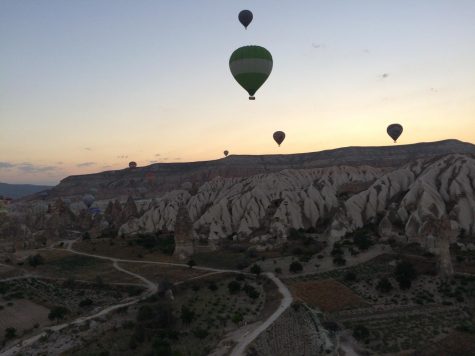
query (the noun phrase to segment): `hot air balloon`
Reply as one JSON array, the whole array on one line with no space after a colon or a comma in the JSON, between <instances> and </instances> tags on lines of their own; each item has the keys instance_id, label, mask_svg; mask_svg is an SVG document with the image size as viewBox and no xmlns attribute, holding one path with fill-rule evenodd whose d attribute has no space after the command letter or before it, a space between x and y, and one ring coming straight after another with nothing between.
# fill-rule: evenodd
<instances>
[{"instance_id":1,"label":"hot air balloon","mask_svg":"<svg viewBox=\"0 0 475 356\"><path fill-rule=\"evenodd\" d=\"M225 157L227 157L229 153L229 152L230 151L226 150L223 152Z\"/></svg>"},{"instance_id":2,"label":"hot air balloon","mask_svg":"<svg viewBox=\"0 0 475 356\"><path fill-rule=\"evenodd\" d=\"M84 196L82 200L83 202L87 207L88 208L90 208L94 202L95 201L95 197L91 194L87 194L85 195Z\"/></svg>"},{"instance_id":3,"label":"hot air balloon","mask_svg":"<svg viewBox=\"0 0 475 356\"><path fill-rule=\"evenodd\" d=\"M252 21L253 19L253 15L251 11L247 10L243 10L239 13L238 17L241 24L247 29L247 28Z\"/></svg>"},{"instance_id":4,"label":"hot air balloon","mask_svg":"<svg viewBox=\"0 0 475 356\"><path fill-rule=\"evenodd\" d=\"M132 169L136 168L137 167L137 163L133 161L129 162L129 168Z\"/></svg>"},{"instance_id":5,"label":"hot air balloon","mask_svg":"<svg viewBox=\"0 0 475 356\"><path fill-rule=\"evenodd\" d=\"M273 138L278 145L280 146L283 141L284 141L285 137L285 133L281 131L277 131L273 133Z\"/></svg>"},{"instance_id":6,"label":"hot air balloon","mask_svg":"<svg viewBox=\"0 0 475 356\"><path fill-rule=\"evenodd\" d=\"M239 48L232 53L229 62L231 72L236 81L249 93L249 100L255 100L254 93L262 86L269 76L272 70L273 62L271 53L265 48L258 46L247 46Z\"/></svg>"},{"instance_id":7,"label":"hot air balloon","mask_svg":"<svg viewBox=\"0 0 475 356\"><path fill-rule=\"evenodd\" d=\"M396 143L398 138L399 138L403 131L403 127L399 124L392 124L387 127L387 132L390 137L394 140L394 143Z\"/></svg>"}]
</instances>

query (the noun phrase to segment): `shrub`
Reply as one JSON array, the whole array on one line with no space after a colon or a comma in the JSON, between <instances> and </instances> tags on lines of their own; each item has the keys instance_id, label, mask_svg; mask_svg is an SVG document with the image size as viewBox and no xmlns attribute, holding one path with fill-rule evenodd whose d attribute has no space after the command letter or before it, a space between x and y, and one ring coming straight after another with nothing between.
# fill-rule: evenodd
<instances>
[{"instance_id":1,"label":"shrub","mask_svg":"<svg viewBox=\"0 0 475 356\"><path fill-rule=\"evenodd\" d=\"M190 268L191 268L196 265L196 262L192 259L190 259L187 263L187 264L189 267Z\"/></svg>"},{"instance_id":2,"label":"shrub","mask_svg":"<svg viewBox=\"0 0 475 356\"><path fill-rule=\"evenodd\" d=\"M237 312L233 314L232 318L231 318L234 323L236 324L240 323L243 319L243 317L241 313Z\"/></svg>"},{"instance_id":3,"label":"shrub","mask_svg":"<svg viewBox=\"0 0 475 356\"><path fill-rule=\"evenodd\" d=\"M211 282L208 286L208 288L212 291L216 291L218 288L217 284L215 282Z\"/></svg>"},{"instance_id":4,"label":"shrub","mask_svg":"<svg viewBox=\"0 0 475 356\"><path fill-rule=\"evenodd\" d=\"M206 338L209 334L210 333L206 330L202 328L197 328L193 330L193 335L198 338L201 339L202 339Z\"/></svg>"},{"instance_id":5,"label":"shrub","mask_svg":"<svg viewBox=\"0 0 475 356\"><path fill-rule=\"evenodd\" d=\"M148 305L144 305L140 307L140 308L137 315L137 321L143 321L152 319L153 315L153 311L151 307Z\"/></svg>"},{"instance_id":6,"label":"shrub","mask_svg":"<svg viewBox=\"0 0 475 356\"><path fill-rule=\"evenodd\" d=\"M346 265L346 259L343 257L339 255L333 258L333 263L338 266L342 266Z\"/></svg>"},{"instance_id":7,"label":"shrub","mask_svg":"<svg viewBox=\"0 0 475 356\"><path fill-rule=\"evenodd\" d=\"M79 306L82 307L89 306L93 304L93 300L89 299L91 298L88 298L84 299L79 302Z\"/></svg>"},{"instance_id":8,"label":"shrub","mask_svg":"<svg viewBox=\"0 0 475 356\"><path fill-rule=\"evenodd\" d=\"M14 339L12 338L16 337L16 329L12 327L9 327L5 329L5 339L7 340Z\"/></svg>"},{"instance_id":9,"label":"shrub","mask_svg":"<svg viewBox=\"0 0 475 356\"><path fill-rule=\"evenodd\" d=\"M50 311L48 317L51 320L59 319L63 319L65 315L69 312L69 310L62 306L54 306Z\"/></svg>"},{"instance_id":10,"label":"shrub","mask_svg":"<svg viewBox=\"0 0 475 356\"><path fill-rule=\"evenodd\" d=\"M239 292L241 288L241 286L239 282L235 281L231 281L228 285L228 287L230 294L235 294Z\"/></svg>"},{"instance_id":11,"label":"shrub","mask_svg":"<svg viewBox=\"0 0 475 356\"><path fill-rule=\"evenodd\" d=\"M410 262L400 262L396 267L394 272L395 278L398 282L401 289L405 290L410 288L413 280L415 280L417 276L417 272L413 266Z\"/></svg>"},{"instance_id":12,"label":"shrub","mask_svg":"<svg viewBox=\"0 0 475 356\"><path fill-rule=\"evenodd\" d=\"M356 274L353 272L349 271L345 274L344 279L347 281L356 281L357 277L356 279Z\"/></svg>"},{"instance_id":13,"label":"shrub","mask_svg":"<svg viewBox=\"0 0 475 356\"><path fill-rule=\"evenodd\" d=\"M357 325L353 330L353 337L359 341L364 341L368 340L370 334L368 329L365 326L361 325Z\"/></svg>"},{"instance_id":14,"label":"shrub","mask_svg":"<svg viewBox=\"0 0 475 356\"><path fill-rule=\"evenodd\" d=\"M295 261L289 265L289 271L293 273L297 273L302 271L303 269L303 267L299 262Z\"/></svg>"},{"instance_id":15,"label":"shrub","mask_svg":"<svg viewBox=\"0 0 475 356\"><path fill-rule=\"evenodd\" d=\"M251 268L250 272L258 276L259 276L261 272L262 271L260 266L258 264L254 264Z\"/></svg>"},{"instance_id":16,"label":"shrub","mask_svg":"<svg viewBox=\"0 0 475 356\"><path fill-rule=\"evenodd\" d=\"M356 234L353 239L355 245L361 250L366 250L373 245L373 241L366 235L360 234Z\"/></svg>"},{"instance_id":17,"label":"shrub","mask_svg":"<svg viewBox=\"0 0 475 356\"><path fill-rule=\"evenodd\" d=\"M383 293L387 293L392 290L393 287L388 278L381 278L376 287L377 290Z\"/></svg>"},{"instance_id":18,"label":"shrub","mask_svg":"<svg viewBox=\"0 0 475 356\"><path fill-rule=\"evenodd\" d=\"M28 258L28 262L30 266L35 267L39 265L45 264L44 263L44 258L39 254L35 254L37 255L30 255Z\"/></svg>"},{"instance_id":19,"label":"shrub","mask_svg":"<svg viewBox=\"0 0 475 356\"><path fill-rule=\"evenodd\" d=\"M195 316L195 312L186 306L184 304L181 309L181 319L184 324L189 324L194 320Z\"/></svg>"}]
</instances>

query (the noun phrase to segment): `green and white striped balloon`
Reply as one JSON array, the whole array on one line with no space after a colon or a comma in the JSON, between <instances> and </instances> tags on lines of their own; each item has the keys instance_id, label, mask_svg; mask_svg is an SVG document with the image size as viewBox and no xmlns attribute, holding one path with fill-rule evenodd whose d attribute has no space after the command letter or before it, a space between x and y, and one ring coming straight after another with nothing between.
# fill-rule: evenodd
<instances>
[{"instance_id":1,"label":"green and white striped balloon","mask_svg":"<svg viewBox=\"0 0 475 356\"><path fill-rule=\"evenodd\" d=\"M265 48L258 46L246 46L237 49L232 54L229 61L230 70L235 79L250 95L249 99L254 100L256 91L262 86L269 76L272 70L273 64L272 54Z\"/></svg>"}]
</instances>

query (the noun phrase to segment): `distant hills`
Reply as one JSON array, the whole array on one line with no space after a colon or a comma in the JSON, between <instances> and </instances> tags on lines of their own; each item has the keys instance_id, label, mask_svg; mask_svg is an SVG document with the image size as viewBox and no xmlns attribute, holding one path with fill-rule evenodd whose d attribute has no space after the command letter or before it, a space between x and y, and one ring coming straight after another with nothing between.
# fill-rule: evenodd
<instances>
[{"instance_id":1,"label":"distant hills","mask_svg":"<svg viewBox=\"0 0 475 356\"><path fill-rule=\"evenodd\" d=\"M407 163L418 159L437 158L450 154L462 154L475 155L475 145L455 140L443 140L443 141L402 145L393 145L377 147L347 147L317 152L290 154L262 155L232 155L218 160L184 163L159 163L133 169L125 169L78 176L71 176L62 180L60 184L50 191L49 198L64 196L78 196L88 193L92 193L99 199L126 197L130 195L136 198L157 196L168 191L191 185L195 188L208 181L218 176L223 178L246 177L258 174L264 174L281 171L287 169L308 169L335 166L367 166L391 169L399 167Z\"/></svg>"},{"instance_id":2,"label":"distant hills","mask_svg":"<svg viewBox=\"0 0 475 356\"><path fill-rule=\"evenodd\" d=\"M51 186L36 185L24 184L14 184L0 183L0 196L10 197L11 198L16 199L36 193L45 190L52 188Z\"/></svg>"}]
</instances>

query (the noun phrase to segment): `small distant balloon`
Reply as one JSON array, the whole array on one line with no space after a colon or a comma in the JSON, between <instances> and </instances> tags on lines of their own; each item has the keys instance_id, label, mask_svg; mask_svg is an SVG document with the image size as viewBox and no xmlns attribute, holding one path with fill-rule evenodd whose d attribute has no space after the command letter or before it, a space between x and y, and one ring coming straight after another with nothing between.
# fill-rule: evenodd
<instances>
[{"instance_id":1,"label":"small distant balloon","mask_svg":"<svg viewBox=\"0 0 475 356\"><path fill-rule=\"evenodd\" d=\"M403 127L399 124L392 124L387 127L387 132L390 137L394 140L394 143L396 143L398 138L399 138L403 131Z\"/></svg>"},{"instance_id":2,"label":"small distant balloon","mask_svg":"<svg viewBox=\"0 0 475 356\"><path fill-rule=\"evenodd\" d=\"M133 161L132 161L130 162L129 163L129 168L132 169L137 167L137 163Z\"/></svg>"},{"instance_id":3,"label":"small distant balloon","mask_svg":"<svg viewBox=\"0 0 475 356\"><path fill-rule=\"evenodd\" d=\"M249 10L243 10L239 13L238 18L239 20L242 25L247 29L247 28L252 21L253 19L253 15L251 11Z\"/></svg>"},{"instance_id":4,"label":"small distant balloon","mask_svg":"<svg viewBox=\"0 0 475 356\"><path fill-rule=\"evenodd\" d=\"M90 208L94 202L95 201L95 197L91 194L87 194L85 195L84 196L82 200L83 202L87 207L88 208Z\"/></svg>"},{"instance_id":5,"label":"small distant balloon","mask_svg":"<svg viewBox=\"0 0 475 356\"><path fill-rule=\"evenodd\" d=\"M273 133L273 138L278 145L280 146L283 141L284 141L285 137L285 133L282 131L277 131Z\"/></svg>"},{"instance_id":6,"label":"small distant balloon","mask_svg":"<svg viewBox=\"0 0 475 356\"><path fill-rule=\"evenodd\" d=\"M229 153L229 152L230 151L226 150L223 152L225 157L227 157Z\"/></svg>"}]
</instances>

